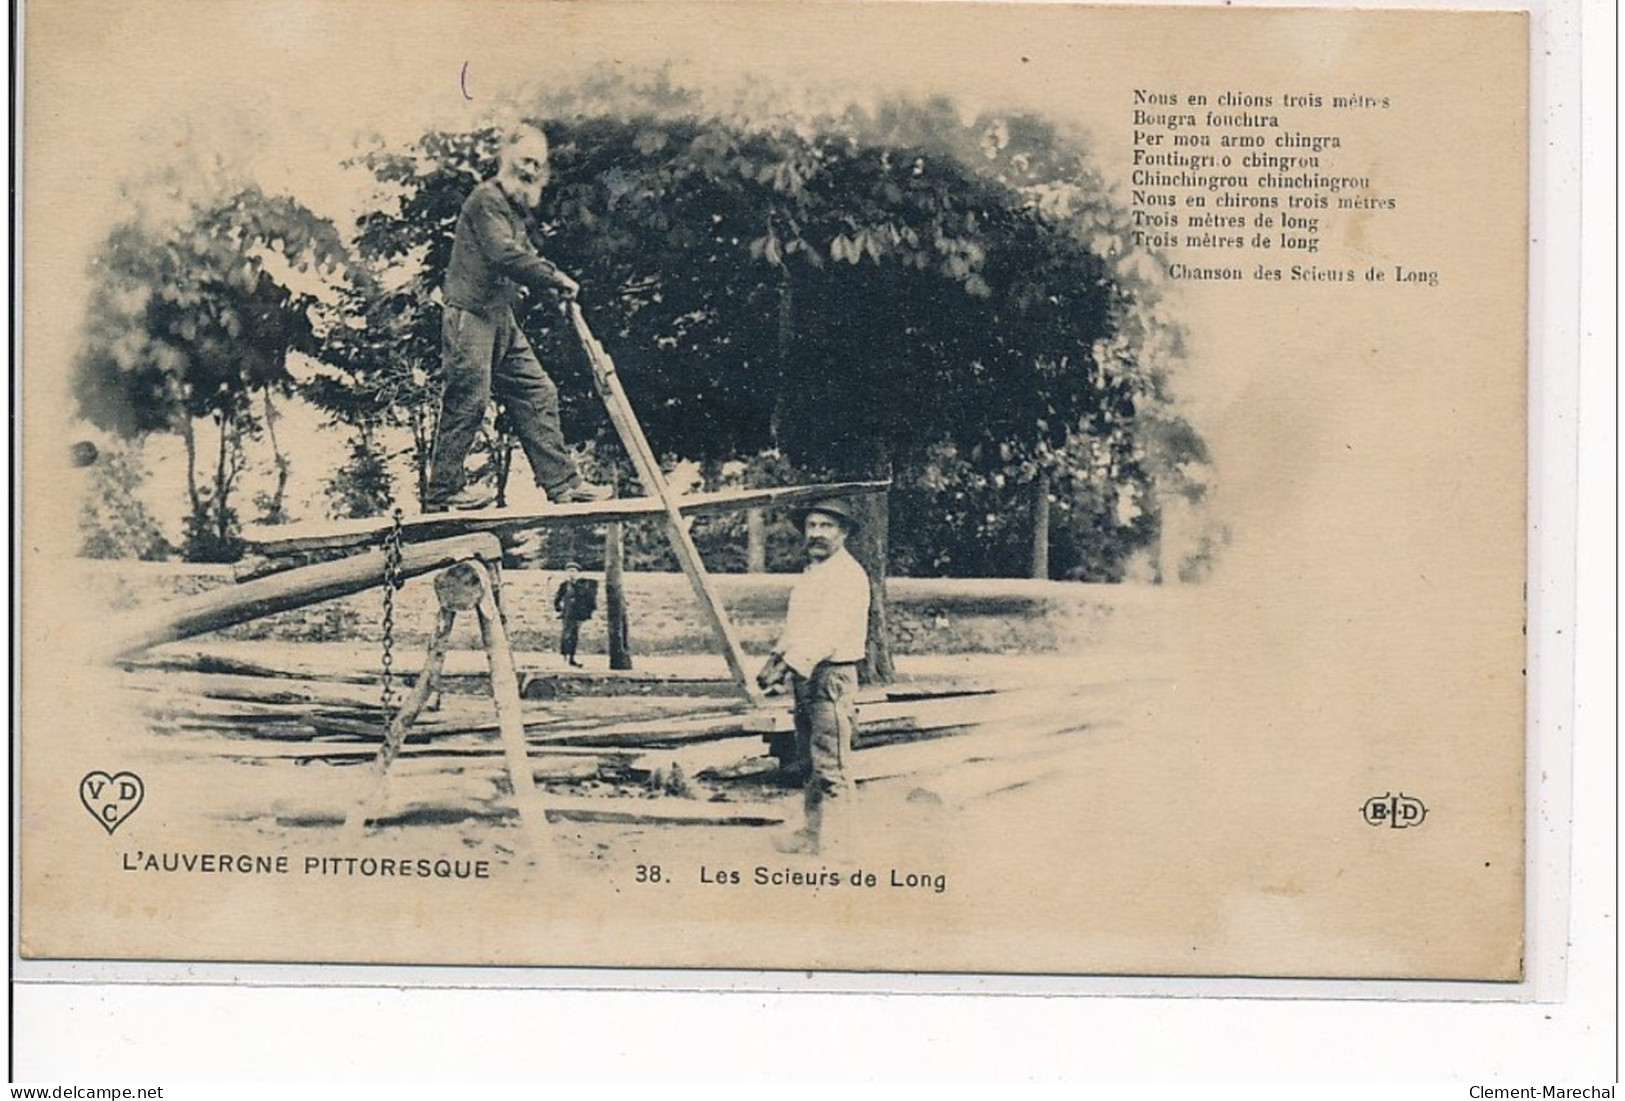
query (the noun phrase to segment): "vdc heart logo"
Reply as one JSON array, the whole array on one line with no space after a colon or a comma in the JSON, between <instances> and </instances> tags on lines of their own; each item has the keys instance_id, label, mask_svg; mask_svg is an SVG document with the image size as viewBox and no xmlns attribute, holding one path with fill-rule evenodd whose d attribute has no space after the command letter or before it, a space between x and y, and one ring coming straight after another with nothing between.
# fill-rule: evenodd
<instances>
[{"instance_id":1,"label":"vdc heart logo","mask_svg":"<svg viewBox=\"0 0 1625 1101\"><path fill-rule=\"evenodd\" d=\"M81 801L89 813L111 834L136 811L144 798L144 784L139 776L127 771L112 775L99 771L93 771L84 776L80 784Z\"/></svg>"}]
</instances>

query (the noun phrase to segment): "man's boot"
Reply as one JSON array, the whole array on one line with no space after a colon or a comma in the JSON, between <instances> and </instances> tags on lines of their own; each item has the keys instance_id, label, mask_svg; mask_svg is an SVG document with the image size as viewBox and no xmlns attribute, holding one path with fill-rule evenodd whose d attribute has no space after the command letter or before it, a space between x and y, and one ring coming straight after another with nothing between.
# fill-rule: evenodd
<instances>
[{"instance_id":1,"label":"man's boot","mask_svg":"<svg viewBox=\"0 0 1625 1101\"><path fill-rule=\"evenodd\" d=\"M484 509L491 506L496 498L495 490L482 484L469 484L442 501L432 502L425 506L425 512L434 513L450 510L464 511Z\"/></svg>"}]
</instances>

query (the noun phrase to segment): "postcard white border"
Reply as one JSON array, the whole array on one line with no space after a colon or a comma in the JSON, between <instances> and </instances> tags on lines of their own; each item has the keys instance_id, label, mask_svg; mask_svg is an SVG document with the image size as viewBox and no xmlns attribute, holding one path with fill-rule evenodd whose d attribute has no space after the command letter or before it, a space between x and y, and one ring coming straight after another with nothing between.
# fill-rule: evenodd
<instances>
[{"instance_id":1,"label":"postcard white border","mask_svg":"<svg viewBox=\"0 0 1625 1101\"><path fill-rule=\"evenodd\" d=\"M1611 33L1617 14L1602 0L1555 0L1551 3L1314 3L1253 5L1532 11L1531 559L1529 801L1527 978L1521 984L726 972L70 963L12 960L16 1069L25 1079L80 1080L96 1075L255 1079L352 1075L362 1065L378 1077L505 1077L455 1054L501 1043L519 1021L550 1023L546 1051L568 1056L556 1072L608 1062L626 1070L661 1068L676 1077L704 1076L699 1053L716 1049L719 1035L739 1060L727 1076L770 1077L783 1064L783 1039L822 1028L842 1043L818 1044L830 1072L860 1073L865 1066L933 1068L909 1058L934 1052L936 1073L963 1068L996 1047L1004 1071L1096 1080L1121 1077L1432 1078L1477 1066L1562 1080L1612 1075L1612 999L1616 987L1617 812L1614 683L1616 381L1613 376L1613 126ZM297 1052L262 1040L270 1028L302 1038ZM469 997L487 998L501 1013L466 1013ZM1020 1025L1042 1020L1053 1051ZM654 1015L670 1026L654 1040L643 1026ZM1238 1022L1254 1040L1237 1047Z\"/></svg>"}]
</instances>

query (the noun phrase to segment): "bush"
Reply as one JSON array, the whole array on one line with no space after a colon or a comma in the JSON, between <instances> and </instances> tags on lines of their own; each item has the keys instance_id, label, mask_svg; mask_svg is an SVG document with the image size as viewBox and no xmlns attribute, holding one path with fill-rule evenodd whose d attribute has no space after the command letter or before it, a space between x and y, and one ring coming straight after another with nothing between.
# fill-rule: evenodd
<instances>
[{"instance_id":1,"label":"bush","mask_svg":"<svg viewBox=\"0 0 1625 1101\"><path fill-rule=\"evenodd\" d=\"M91 465L90 480L80 513L81 556L97 559L131 559L158 561L170 558L175 551L137 494L147 477L136 450L97 449L92 445L81 449Z\"/></svg>"}]
</instances>

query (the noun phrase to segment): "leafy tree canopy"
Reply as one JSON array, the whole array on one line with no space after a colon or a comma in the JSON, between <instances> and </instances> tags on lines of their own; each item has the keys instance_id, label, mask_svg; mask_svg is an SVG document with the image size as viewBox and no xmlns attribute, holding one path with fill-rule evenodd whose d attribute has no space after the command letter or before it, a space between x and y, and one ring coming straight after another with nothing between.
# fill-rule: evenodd
<instances>
[{"instance_id":1,"label":"leafy tree canopy","mask_svg":"<svg viewBox=\"0 0 1625 1101\"><path fill-rule=\"evenodd\" d=\"M182 418L232 418L246 411L256 390L289 390L288 352L316 350L309 313L314 296L291 289L289 271L333 270L342 260L343 246L335 228L287 196L269 196L251 184L210 201L193 202L182 220L157 224L132 219L117 226L94 261L87 337L76 365L75 390L82 414L95 425L127 437L177 429Z\"/></svg>"},{"instance_id":2,"label":"leafy tree canopy","mask_svg":"<svg viewBox=\"0 0 1625 1101\"><path fill-rule=\"evenodd\" d=\"M1058 462L1069 434L1132 421L1141 398L1157 399L1178 336L1159 314L1156 261L1132 249L1125 217L1090 166L1088 146L1045 120L1022 114L963 118L950 101L894 102L798 114L762 102L717 109L659 76L640 82L610 76L535 104L553 140L553 173L542 228L547 253L581 280L592 323L614 351L652 441L671 453L705 461L751 454L778 443L807 465L834 467L856 442L882 440L895 455L919 455L944 439L994 462ZM431 132L406 149L378 149L361 159L393 196L359 222L359 251L376 262L410 270L398 317L431 292L445 263L458 210L470 187L494 171L499 134L489 129L463 134ZM531 319L554 366L577 362L571 337L542 310ZM591 402L566 411L573 431L603 431L603 419ZM431 348L433 318L414 314L419 344ZM588 394L578 371L566 398Z\"/></svg>"},{"instance_id":3,"label":"leafy tree canopy","mask_svg":"<svg viewBox=\"0 0 1625 1101\"><path fill-rule=\"evenodd\" d=\"M268 429L275 449L275 413L271 396L294 388L287 362L290 352L316 350L311 310L316 301L314 285L337 269L345 252L336 229L290 197L268 195L252 184L190 200L174 218L132 217L117 225L94 260L85 340L75 364L73 384L81 415L97 426L127 439L165 431L180 434L187 445L187 556L198 560L227 560L235 556L237 513L230 501L244 466L243 441ZM197 421L209 422L216 436L211 477L199 484ZM288 468L287 458L276 448L277 490L262 502L268 515L280 515Z\"/></svg>"}]
</instances>

